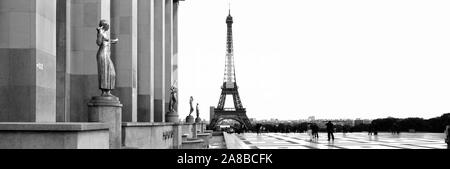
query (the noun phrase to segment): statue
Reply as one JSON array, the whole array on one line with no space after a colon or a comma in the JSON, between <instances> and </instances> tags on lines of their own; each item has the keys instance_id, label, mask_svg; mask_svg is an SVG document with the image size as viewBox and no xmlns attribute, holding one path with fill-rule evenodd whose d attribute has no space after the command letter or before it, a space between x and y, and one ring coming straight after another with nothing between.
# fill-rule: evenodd
<instances>
[{"instance_id":1,"label":"statue","mask_svg":"<svg viewBox=\"0 0 450 169\"><path fill-rule=\"evenodd\" d=\"M111 90L115 89L116 75L114 65L110 57L111 55L111 44L115 44L119 41L116 39L110 40L108 34L110 26L106 20L101 20L97 29L97 38L96 42L99 47L97 54L98 79L99 83L99 88L102 92L102 96L109 97L114 95L111 94Z\"/></svg>"},{"instance_id":2,"label":"statue","mask_svg":"<svg viewBox=\"0 0 450 169\"><path fill-rule=\"evenodd\" d=\"M196 123L201 123L201 120L199 110L199 105L197 102L196 111L196 116L197 116L195 120Z\"/></svg>"},{"instance_id":3,"label":"statue","mask_svg":"<svg viewBox=\"0 0 450 169\"><path fill-rule=\"evenodd\" d=\"M96 44L99 46L98 51L96 55L97 62L98 78L98 86L101 91L101 96L95 96L89 101L88 105L88 122L97 122L103 123L108 125L111 130L109 132L109 149L120 149L123 147L122 140L122 133L120 129L122 126L122 109L123 105L120 103L119 98L112 95L111 90L115 89L116 75L114 65L111 59L111 44L116 44L118 41L118 39L110 39L109 36L110 25L108 24L106 20L100 20L97 30Z\"/></svg>"},{"instance_id":4,"label":"statue","mask_svg":"<svg viewBox=\"0 0 450 169\"><path fill-rule=\"evenodd\" d=\"M197 102L196 111L196 115L198 119L199 116L199 104Z\"/></svg>"},{"instance_id":5,"label":"statue","mask_svg":"<svg viewBox=\"0 0 450 169\"><path fill-rule=\"evenodd\" d=\"M193 105L193 100L194 100L192 96L190 98L190 103L189 101L190 105L190 112L188 116L186 118L186 123L194 123L194 116L193 118L192 114L194 110Z\"/></svg>"},{"instance_id":6,"label":"statue","mask_svg":"<svg viewBox=\"0 0 450 169\"><path fill-rule=\"evenodd\" d=\"M169 109L169 113L172 113L176 112L177 98L177 89L174 84L170 89L170 94Z\"/></svg>"},{"instance_id":7,"label":"statue","mask_svg":"<svg viewBox=\"0 0 450 169\"><path fill-rule=\"evenodd\" d=\"M189 116L191 116L194 110L193 105L193 100L194 100L192 96L190 98L190 111Z\"/></svg>"}]
</instances>

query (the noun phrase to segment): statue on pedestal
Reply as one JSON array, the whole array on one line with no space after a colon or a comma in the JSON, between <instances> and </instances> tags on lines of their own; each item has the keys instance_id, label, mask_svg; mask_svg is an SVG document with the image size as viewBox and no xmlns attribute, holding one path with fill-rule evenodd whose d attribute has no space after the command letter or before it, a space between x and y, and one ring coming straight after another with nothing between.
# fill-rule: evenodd
<instances>
[{"instance_id":1,"label":"statue on pedestal","mask_svg":"<svg viewBox=\"0 0 450 169\"><path fill-rule=\"evenodd\" d=\"M193 105L193 100L194 100L192 96L190 98L190 103L189 101L190 105L190 111L189 116L191 116L194 110Z\"/></svg>"},{"instance_id":2,"label":"statue on pedestal","mask_svg":"<svg viewBox=\"0 0 450 169\"><path fill-rule=\"evenodd\" d=\"M165 122L167 122L174 123L179 122L179 117L177 112L178 110L178 90L176 87L176 80L175 83L173 83L169 90L169 100L168 111L165 116Z\"/></svg>"},{"instance_id":3,"label":"statue on pedestal","mask_svg":"<svg viewBox=\"0 0 450 169\"><path fill-rule=\"evenodd\" d=\"M114 65L111 59L111 44L114 44L118 42L118 39L109 40L109 32L110 26L106 20L101 20L97 29L97 36L96 43L99 47L96 57L97 61L98 75L99 88L102 92L101 96L95 96L89 101L88 106L88 122L93 122L97 123L99 122L107 124L109 128L109 144L111 149L121 149L123 144L122 143L122 105L119 100L119 98L112 95L111 90L115 89L116 75Z\"/></svg>"},{"instance_id":4,"label":"statue on pedestal","mask_svg":"<svg viewBox=\"0 0 450 169\"><path fill-rule=\"evenodd\" d=\"M196 111L196 115L198 119L199 116L199 104L197 102Z\"/></svg>"},{"instance_id":5,"label":"statue on pedestal","mask_svg":"<svg viewBox=\"0 0 450 169\"><path fill-rule=\"evenodd\" d=\"M111 90L115 89L116 74L115 70L114 65L111 59L111 44L116 44L118 41L118 39L114 39L110 40L108 33L110 26L106 20L101 20L97 29L97 38L96 42L99 47L97 54L98 79L99 83L99 88L102 92L102 96L109 97L114 95L111 94Z\"/></svg>"},{"instance_id":6,"label":"statue on pedestal","mask_svg":"<svg viewBox=\"0 0 450 169\"><path fill-rule=\"evenodd\" d=\"M199 115L200 115L199 110L199 105L197 102L196 111L196 120L195 121L196 123L200 123L201 121L201 119Z\"/></svg>"},{"instance_id":7,"label":"statue on pedestal","mask_svg":"<svg viewBox=\"0 0 450 169\"><path fill-rule=\"evenodd\" d=\"M174 84L170 89L170 94L169 109L169 113L172 113L176 112L177 98L177 89Z\"/></svg>"},{"instance_id":8,"label":"statue on pedestal","mask_svg":"<svg viewBox=\"0 0 450 169\"><path fill-rule=\"evenodd\" d=\"M186 118L186 123L194 123L194 117L192 115L193 111L194 113L193 102L194 100L192 96L190 98L190 103L189 101L190 105L190 112L188 116Z\"/></svg>"}]
</instances>

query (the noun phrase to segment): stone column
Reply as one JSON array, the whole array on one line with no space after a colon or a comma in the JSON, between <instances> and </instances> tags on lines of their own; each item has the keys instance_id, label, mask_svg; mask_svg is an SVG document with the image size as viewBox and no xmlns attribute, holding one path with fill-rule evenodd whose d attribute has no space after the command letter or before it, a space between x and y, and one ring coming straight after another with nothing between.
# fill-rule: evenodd
<instances>
[{"instance_id":1,"label":"stone column","mask_svg":"<svg viewBox=\"0 0 450 169\"><path fill-rule=\"evenodd\" d=\"M174 82L178 82L178 17L179 1L174 1L173 8L173 36L172 41L173 39L173 59L172 78ZM178 113L178 106L176 109Z\"/></svg>"},{"instance_id":2,"label":"stone column","mask_svg":"<svg viewBox=\"0 0 450 169\"><path fill-rule=\"evenodd\" d=\"M166 92L165 77L165 61L164 57L165 47L165 27L164 20L165 8L165 4L164 0L154 0L154 58L155 64L154 75L154 87L155 91L154 96L154 118L155 122L165 122L165 96Z\"/></svg>"},{"instance_id":3,"label":"stone column","mask_svg":"<svg viewBox=\"0 0 450 169\"><path fill-rule=\"evenodd\" d=\"M96 56L98 49L95 38L97 33L96 29L101 19L106 19L110 24L110 0L66 0L69 6L67 18L71 21L66 21L67 25L67 34L66 38L67 46L67 51L66 60L68 60L67 68L69 72L69 83L70 89L69 93L70 109L70 122L88 122L88 107L86 106L90 100L92 96L100 95L99 84L98 86L97 63Z\"/></svg>"},{"instance_id":4,"label":"stone column","mask_svg":"<svg viewBox=\"0 0 450 169\"><path fill-rule=\"evenodd\" d=\"M112 47L111 56L115 65L117 77L116 88L112 93L119 98L124 106L123 109L122 118L123 122L137 122L137 56L138 50L137 39L137 0L111 0L111 38L117 38L120 40L116 45Z\"/></svg>"},{"instance_id":5,"label":"stone column","mask_svg":"<svg viewBox=\"0 0 450 169\"><path fill-rule=\"evenodd\" d=\"M168 90L173 84L174 86L173 73L173 39L174 31L173 27L174 21L173 8L174 4L173 0L165 0L165 12L164 16L165 24L165 54L164 52L165 58L165 82L166 90L164 91L166 96L165 101L164 111L166 111L167 112L165 121L168 122L177 122L179 121L177 112L168 113L169 108L170 96L170 91Z\"/></svg>"},{"instance_id":6,"label":"stone column","mask_svg":"<svg viewBox=\"0 0 450 169\"><path fill-rule=\"evenodd\" d=\"M56 122L56 15L56 0L23 1L11 0L2 0L0 3L0 104L0 122Z\"/></svg>"},{"instance_id":7,"label":"stone column","mask_svg":"<svg viewBox=\"0 0 450 169\"><path fill-rule=\"evenodd\" d=\"M138 0L138 122L154 122L154 67L155 69L154 62L154 17L154 0Z\"/></svg>"},{"instance_id":8,"label":"stone column","mask_svg":"<svg viewBox=\"0 0 450 169\"><path fill-rule=\"evenodd\" d=\"M70 62L70 58L68 54L68 50L70 43L70 30L69 26L70 20L70 0L57 0L57 12L56 18L57 22L56 29L56 36L57 40L56 47L56 106L56 118L57 122L70 122L70 77L69 70L70 66L68 66Z\"/></svg>"},{"instance_id":9,"label":"stone column","mask_svg":"<svg viewBox=\"0 0 450 169\"><path fill-rule=\"evenodd\" d=\"M192 132L191 130L192 134L192 138L194 139L197 139L197 134L198 136L197 129L197 123L190 124L192 125Z\"/></svg>"}]
</instances>

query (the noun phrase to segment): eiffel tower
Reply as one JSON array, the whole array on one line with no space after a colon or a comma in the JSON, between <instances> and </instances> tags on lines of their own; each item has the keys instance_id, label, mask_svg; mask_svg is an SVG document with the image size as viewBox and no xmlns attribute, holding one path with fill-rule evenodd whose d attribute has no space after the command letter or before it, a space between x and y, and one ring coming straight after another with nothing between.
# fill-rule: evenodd
<instances>
[{"instance_id":1,"label":"eiffel tower","mask_svg":"<svg viewBox=\"0 0 450 169\"><path fill-rule=\"evenodd\" d=\"M224 80L223 84L221 88L222 90L218 105L214 110L214 114L212 119L210 123L210 127L214 127L223 120L230 119L234 120L238 122L247 129L251 129L251 124L246 114L246 110L243 106L239 95L238 88L236 81L234 60L233 41L232 30L233 18L229 10L229 14L226 20L227 26L227 40L226 47L227 45L225 67ZM226 95L232 95L233 100L234 104L234 108L225 108Z\"/></svg>"}]
</instances>

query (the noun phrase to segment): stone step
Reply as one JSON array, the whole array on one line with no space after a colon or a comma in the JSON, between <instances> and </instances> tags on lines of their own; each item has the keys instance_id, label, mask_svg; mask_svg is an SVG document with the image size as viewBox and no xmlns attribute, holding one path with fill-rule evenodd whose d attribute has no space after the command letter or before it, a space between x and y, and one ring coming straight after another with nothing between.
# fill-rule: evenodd
<instances>
[{"instance_id":1,"label":"stone step","mask_svg":"<svg viewBox=\"0 0 450 169\"><path fill-rule=\"evenodd\" d=\"M204 140L200 139L187 139L187 141L183 141L182 144L182 149L206 149L206 148L204 144Z\"/></svg>"}]
</instances>

